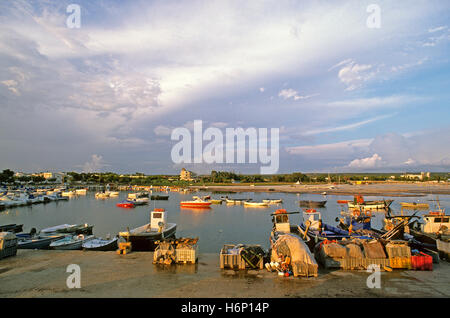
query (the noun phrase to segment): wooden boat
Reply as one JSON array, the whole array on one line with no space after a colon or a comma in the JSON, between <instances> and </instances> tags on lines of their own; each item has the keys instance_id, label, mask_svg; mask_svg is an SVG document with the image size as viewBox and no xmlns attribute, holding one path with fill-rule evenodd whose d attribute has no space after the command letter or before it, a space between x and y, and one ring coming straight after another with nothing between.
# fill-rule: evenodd
<instances>
[{"instance_id":1,"label":"wooden boat","mask_svg":"<svg viewBox=\"0 0 450 318\"><path fill-rule=\"evenodd\" d=\"M267 207L268 205L268 203L262 202L252 202L244 201L244 206L249 207Z\"/></svg>"},{"instance_id":2,"label":"wooden boat","mask_svg":"<svg viewBox=\"0 0 450 318\"><path fill-rule=\"evenodd\" d=\"M251 199L231 199L227 198L225 199L227 204L242 204L242 203L247 201L251 201Z\"/></svg>"},{"instance_id":3,"label":"wooden boat","mask_svg":"<svg viewBox=\"0 0 450 318\"><path fill-rule=\"evenodd\" d=\"M164 209L156 209L151 212L151 216L150 223L141 226L132 230L128 230L125 232L120 232L119 236L124 238L126 241L131 242L133 250L138 251L153 251L155 247L155 241L174 236L176 231L176 223L167 223L167 215Z\"/></svg>"},{"instance_id":4,"label":"wooden boat","mask_svg":"<svg viewBox=\"0 0 450 318\"><path fill-rule=\"evenodd\" d=\"M169 196L170 195L151 195L151 200L168 200Z\"/></svg>"},{"instance_id":5,"label":"wooden boat","mask_svg":"<svg viewBox=\"0 0 450 318\"><path fill-rule=\"evenodd\" d=\"M149 203L149 198L128 198L127 201L133 203L135 205L145 205Z\"/></svg>"},{"instance_id":6,"label":"wooden boat","mask_svg":"<svg viewBox=\"0 0 450 318\"><path fill-rule=\"evenodd\" d=\"M402 208L411 209L429 209L429 204L425 203L409 202L400 202L400 204Z\"/></svg>"},{"instance_id":7,"label":"wooden boat","mask_svg":"<svg viewBox=\"0 0 450 318\"><path fill-rule=\"evenodd\" d=\"M450 261L450 237L446 236L448 237L442 237L437 239L436 244L437 242L437 248L439 255L441 259L445 259L448 261Z\"/></svg>"},{"instance_id":8,"label":"wooden boat","mask_svg":"<svg viewBox=\"0 0 450 318\"><path fill-rule=\"evenodd\" d=\"M304 200L300 200L299 203L300 206L308 207L313 208L324 207L327 201L318 201Z\"/></svg>"},{"instance_id":9,"label":"wooden boat","mask_svg":"<svg viewBox=\"0 0 450 318\"><path fill-rule=\"evenodd\" d=\"M349 209L360 209L369 210L388 209L391 204L392 204L393 200L385 200L369 201L365 201L362 196L358 195L357 194L354 198L353 202L350 201L346 204L348 204Z\"/></svg>"},{"instance_id":10,"label":"wooden boat","mask_svg":"<svg viewBox=\"0 0 450 318\"><path fill-rule=\"evenodd\" d=\"M117 249L118 247L118 243L119 237L117 236L111 239L94 238L90 240L83 242L82 246L83 250L94 251L113 251Z\"/></svg>"},{"instance_id":11,"label":"wooden boat","mask_svg":"<svg viewBox=\"0 0 450 318\"><path fill-rule=\"evenodd\" d=\"M277 204L282 203L282 199L265 199L261 201L265 202L263 203L273 204Z\"/></svg>"},{"instance_id":12,"label":"wooden boat","mask_svg":"<svg viewBox=\"0 0 450 318\"><path fill-rule=\"evenodd\" d=\"M58 233L79 234L92 234L93 225L90 225L86 223L84 224L72 224L74 225L64 224L55 226L44 229L43 229L39 232L42 234Z\"/></svg>"},{"instance_id":13,"label":"wooden boat","mask_svg":"<svg viewBox=\"0 0 450 318\"><path fill-rule=\"evenodd\" d=\"M136 205L132 202L128 201L123 201L116 204L117 207L126 208L134 208L135 206Z\"/></svg>"},{"instance_id":14,"label":"wooden boat","mask_svg":"<svg viewBox=\"0 0 450 318\"><path fill-rule=\"evenodd\" d=\"M54 241L48 246L52 249L59 250L78 250L82 248L82 244L87 241L94 239L94 235L90 235L78 234L79 235L70 236L66 236L65 238L55 241Z\"/></svg>"},{"instance_id":15,"label":"wooden boat","mask_svg":"<svg viewBox=\"0 0 450 318\"><path fill-rule=\"evenodd\" d=\"M180 204L181 207L185 207L200 208L210 207L211 203L212 202L209 202L201 200L194 200L192 201L181 201Z\"/></svg>"},{"instance_id":16,"label":"wooden boat","mask_svg":"<svg viewBox=\"0 0 450 318\"><path fill-rule=\"evenodd\" d=\"M20 234L15 234L18 239L18 243L17 248L20 249L48 249L50 244L54 241L59 240L65 237L66 236L62 234L52 235L40 235Z\"/></svg>"},{"instance_id":17,"label":"wooden boat","mask_svg":"<svg viewBox=\"0 0 450 318\"><path fill-rule=\"evenodd\" d=\"M0 232L8 232L19 233L23 231L23 224L9 224L5 225L1 225L0 228Z\"/></svg>"},{"instance_id":18,"label":"wooden boat","mask_svg":"<svg viewBox=\"0 0 450 318\"><path fill-rule=\"evenodd\" d=\"M418 241L429 245L432 250L437 251L437 239L442 236L450 236L450 215L446 215L443 211L432 211L427 214L422 216L424 224L419 224L417 220L411 223L409 229L410 234L414 236Z\"/></svg>"}]
</instances>

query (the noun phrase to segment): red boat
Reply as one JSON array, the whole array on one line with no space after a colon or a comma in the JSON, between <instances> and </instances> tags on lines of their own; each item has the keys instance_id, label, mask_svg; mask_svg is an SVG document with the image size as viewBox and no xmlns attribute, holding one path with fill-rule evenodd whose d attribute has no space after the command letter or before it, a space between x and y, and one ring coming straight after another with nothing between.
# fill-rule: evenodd
<instances>
[{"instance_id":1,"label":"red boat","mask_svg":"<svg viewBox=\"0 0 450 318\"><path fill-rule=\"evenodd\" d=\"M337 203L340 204L346 204L351 201L348 200L337 200Z\"/></svg>"},{"instance_id":2,"label":"red boat","mask_svg":"<svg viewBox=\"0 0 450 318\"><path fill-rule=\"evenodd\" d=\"M199 208L203 208L210 207L211 203L212 202L208 202L200 200L197 200L193 201L181 201L180 204L181 207L186 207Z\"/></svg>"},{"instance_id":3,"label":"red boat","mask_svg":"<svg viewBox=\"0 0 450 318\"><path fill-rule=\"evenodd\" d=\"M134 208L135 206L132 202L124 201L116 204L117 207L128 208Z\"/></svg>"}]
</instances>

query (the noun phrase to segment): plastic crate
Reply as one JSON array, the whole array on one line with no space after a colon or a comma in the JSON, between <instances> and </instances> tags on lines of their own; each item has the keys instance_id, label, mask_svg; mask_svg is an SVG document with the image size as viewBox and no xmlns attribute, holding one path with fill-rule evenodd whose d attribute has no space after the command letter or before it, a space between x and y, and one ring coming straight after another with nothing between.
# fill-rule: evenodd
<instances>
[{"instance_id":1,"label":"plastic crate","mask_svg":"<svg viewBox=\"0 0 450 318\"><path fill-rule=\"evenodd\" d=\"M401 241L393 241L393 242L386 244L386 251L388 255L389 258L401 258L405 257L410 258L411 256L411 250L409 246L408 247L407 242Z\"/></svg>"},{"instance_id":2,"label":"plastic crate","mask_svg":"<svg viewBox=\"0 0 450 318\"><path fill-rule=\"evenodd\" d=\"M196 243L193 248L184 247L182 248L176 248L175 251L176 262L179 263L191 263L193 264L197 262L198 258L198 246Z\"/></svg>"},{"instance_id":3,"label":"plastic crate","mask_svg":"<svg viewBox=\"0 0 450 318\"><path fill-rule=\"evenodd\" d=\"M433 266L433 258L430 256L420 251L420 255L415 255L411 256L412 269L417 270L432 270Z\"/></svg>"},{"instance_id":4,"label":"plastic crate","mask_svg":"<svg viewBox=\"0 0 450 318\"><path fill-rule=\"evenodd\" d=\"M393 257L389 259L390 263L390 267L396 269L411 269L412 267L411 261L411 257Z\"/></svg>"}]
</instances>

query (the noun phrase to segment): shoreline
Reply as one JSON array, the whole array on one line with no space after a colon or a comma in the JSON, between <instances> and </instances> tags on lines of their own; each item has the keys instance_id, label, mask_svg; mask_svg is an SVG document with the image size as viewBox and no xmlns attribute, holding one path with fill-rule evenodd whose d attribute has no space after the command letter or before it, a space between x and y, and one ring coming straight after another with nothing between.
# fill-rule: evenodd
<instances>
[{"instance_id":1,"label":"shoreline","mask_svg":"<svg viewBox=\"0 0 450 318\"><path fill-rule=\"evenodd\" d=\"M0 259L0 297L11 298L34 297L72 297L93 298L100 297L205 298L249 298L346 297L352 298L359 297L369 298L390 297L450 297L450 263L443 261L433 265L433 271L394 270L393 272L381 272L381 289L368 289L366 282L370 273L363 271L326 270L319 267L319 276L310 278L298 277L280 277L265 270L248 270L244 271L224 270L219 269L219 253L200 253L198 263L194 265L152 265L153 252L135 252L125 255L118 255L114 252L34 250L18 250L17 256ZM65 283L70 274L65 271L70 264L79 264L81 271L81 288L69 289Z\"/></svg>"},{"instance_id":2,"label":"shoreline","mask_svg":"<svg viewBox=\"0 0 450 318\"><path fill-rule=\"evenodd\" d=\"M446 184L397 184L383 183L381 184L355 185L344 184L340 185L264 185L230 185L208 186L191 186L188 188L206 191L231 192L257 192L282 193L302 193L321 194L325 191L327 195L347 195L345 196L355 195L378 196L383 195L397 197L417 197L429 195L450 194L450 185Z\"/></svg>"}]
</instances>

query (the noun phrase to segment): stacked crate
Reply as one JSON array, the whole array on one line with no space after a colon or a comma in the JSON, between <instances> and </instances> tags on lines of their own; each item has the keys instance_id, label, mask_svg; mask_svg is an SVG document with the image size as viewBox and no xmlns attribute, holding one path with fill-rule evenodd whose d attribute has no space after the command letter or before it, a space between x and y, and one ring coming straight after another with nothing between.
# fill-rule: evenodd
<instances>
[{"instance_id":1,"label":"stacked crate","mask_svg":"<svg viewBox=\"0 0 450 318\"><path fill-rule=\"evenodd\" d=\"M392 241L386 244L386 251L388 255L390 263L390 268L403 269L412 269L411 260L411 250L406 241Z\"/></svg>"},{"instance_id":2,"label":"stacked crate","mask_svg":"<svg viewBox=\"0 0 450 318\"><path fill-rule=\"evenodd\" d=\"M246 247L254 246L255 247L260 247L260 245L242 245L244 244L235 245L225 244L220 252L220 268L223 269L227 268L243 270L250 267L247 263L242 256L242 250ZM255 264L258 269L264 269L264 261L262 256L256 264Z\"/></svg>"},{"instance_id":3,"label":"stacked crate","mask_svg":"<svg viewBox=\"0 0 450 318\"><path fill-rule=\"evenodd\" d=\"M0 232L0 259L11 256L15 256L17 253L17 242L18 242L17 238L15 234L11 232Z\"/></svg>"}]
</instances>

